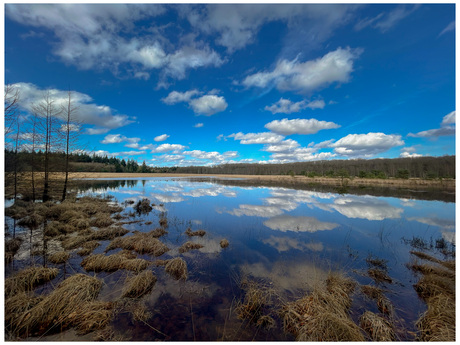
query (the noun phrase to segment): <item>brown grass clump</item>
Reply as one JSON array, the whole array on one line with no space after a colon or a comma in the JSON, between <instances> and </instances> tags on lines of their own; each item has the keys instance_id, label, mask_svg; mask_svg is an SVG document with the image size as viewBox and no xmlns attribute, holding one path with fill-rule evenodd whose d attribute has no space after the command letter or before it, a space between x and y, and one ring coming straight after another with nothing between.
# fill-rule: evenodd
<instances>
[{"instance_id":1,"label":"brown grass clump","mask_svg":"<svg viewBox=\"0 0 460 345\"><path fill-rule=\"evenodd\" d=\"M114 222L114 220L108 214L104 213L100 214L99 213L96 217L91 219L90 221L90 225L98 228L107 227L113 224Z\"/></svg>"},{"instance_id":2,"label":"brown grass clump","mask_svg":"<svg viewBox=\"0 0 460 345\"><path fill-rule=\"evenodd\" d=\"M142 214L147 214L152 211L153 208L152 207L150 204L150 203L149 199L145 198L143 199L138 201L134 207L137 213Z\"/></svg>"},{"instance_id":3,"label":"brown grass clump","mask_svg":"<svg viewBox=\"0 0 460 345\"><path fill-rule=\"evenodd\" d=\"M165 260L160 260L162 259L154 261L154 263L153 264L158 267L159 266L165 266L170 260L171 259Z\"/></svg>"},{"instance_id":4,"label":"brown grass clump","mask_svg":"<svg viewBox=\"0 0 460 345\"><path fill-rule=\"evenodd\" d=\"M123 236L128 233L129 233L129 230L127 230L121 227L107 227L109 228L102 229L92 232L88 238L88 240L113 240L114 238Z\"/></svg>"},{"instance_id":5,"label":"brown grass clump","mask_svg":"<svg viewBox=\"0 0 460 345\"><path fill-rule=\"evenodd\" d=\"M427 264L414 264L410 265L411 270L417 271L423 274L424 275L433 274L450 279L455 279L455 271L446 270L442 268Z\"/></svg>"},{"instance_id":6,"label":"brown grass clump","mask_svg":"<svg viewBox=\"0 0 460 345\"><path fill-rule=\"evenodd\" d=\"M188 241L189 242L184 243L179 249L179 253L183 253L187 252L191 250L203 248L204 246L200 244Z\"/></svg>"},{"instance_id":7,"label":"brown grass clump","mask_svg":"<svg viewBox=\"0 0 460 345\"><path fill-rule=\"evenodd\" d=\"M143 270L149 266L150 262L146 260L142 259L128 259L121 255L115 254L107 256L103 254L97 254L95 255L91 255L87 257L81 262L81 266L87 271L92 271L99 272L103 271L108 272L112 272L120 269L124 269L134 271L139 271Z\"/></svg>"},{"instance_id":8,"label":"brown grass clump","mask_svg":"<svg viewBox=\"0 0 460 345\"><path fill-rule=\"evenodd\" d=\"M364 338L360 331L360 329L352 320L348 314L348 309L351 304L350 298L348 294L352 292L354 283L349 279L343 276L330 274L328 280L326 288L322 287L318 287L310 294L296 301L287 304L282 308L281 315L283 318L285 331L293 333L298 341L364 341Z\"/></svg>"},{"instance_id":9,"label":"brown grass clump","mask_svg":"<svg viewBox=\"0 0 460 345\"><path fill-rule=\"evenodd\" d=\"M390 301L386 298L384 294L382 289L374 286L368 285L363 285L365 286L361 286L361 292L369 298L376 301L377 306L380 312L387 315L392 315L394 310L394 308Z\"/></svg>"},{"instance_id":10,"label":"brown grass clump","mask_svg":"<svg viewBox=\"0 0 460 345\"><path fill-rule=\"evenodd\" d=\"M53 253L53 254L49 256L48 260L52 263L57 264L61 264L67 262L70 257L70 253L69 253L65 251L61 251L59 252Z\"/></svg>"},{"instance_id":11,"label":"brown grass clump","mask_svg":"<svg viewBox=\"0 0 460 345\"><path fill-rule=\"evenodd\" d=\"M36 287L49 281L53 280L57 275L59 271L57 268L48 268L36 266L33 266L20 271L5 280L5 299L20 292L27 291L32 291Z\"/></svg>"},{"instance_id":12,"label":"brown grass clump","mask_svg":"<svg viewBox=\"0 0 460 345\"><path fill-rule=\"evenodd\" d=\"M5 300L5 329L15 333L19 325L17 321L20 317L22 315L39 303L46 297L42 296L35 296L32 294L25 292L20 292L10 297Z\"/></svg>"},{"instance_id":13,"label":"brown grass clump","mask_svg":"<svg viewBox=\"0 0 460 345\"><path fill-rule=\"evenodd\" d=\"M226 239L222 239L220 242L221 249L222 248L227 248L229 245L229 241Z\"/></svg>"},{"instance_id":14,"label":"brown grass clump","mask_svg":"<svg viewBox=\"0 0 460 345\"><path fill-rule=\"evenodd\" d=\"M133 250L140 254L148 254L156 256L160 256L169 251L169 248L155 237L148 233L144 233L138 232L131 236L120 238L116 238L110 243L106 249L106 252L112 249L119 248L129 250Z\"/></svg>"},{"instance_id":15,"label":"brown grass clump","mask_svg":"<svg viewBox=\"0 0 460 345\"><path fill-rule=\"evenodd\" d=\"M82 249L81 250L76 253L81 256L85 256L91 254L96 248L100 246L100 243L94 240L93 240L86 242L81 245Z\"/></svg>"},{"instance_id":16,"label":"brown grass clump","mask_svg":"<svg viewBox=\"0 0 460 345\"><path fill-rule=\"evenodd\" d=\"M114 314L113 310L114 306L112 302L96 301L85 303L80 307L76 316L73 322L77 331L77 334L82 335L89 333L93 331L104 329L110 322L113 318Z\"/></svg>"},{"instance_id":17,"label":"brown grass clump","mask_svg":"<svg viewBox=\"0 0 460 345\"><path fill-rule=\"evenodd\" d=\"M35 212L34 212L19 220L17 224L21 226L24 226L32 229L36 229L39 225L43 223L43 219L44 220L42 216Z\"/></svg>"},{"instance_id":18,"label":"brown grass clump","mask_svg":"<svg viewBox=\"0 0 460 345\"><path fill-rule=\"evenodd\" d=\"M175 258L168 261L165 266L165 271L177 280L181 279L186 280L188 276L187 264L186 263L182 258Z\"/></svg>"},{"instance_id":19,"label":"brown grass clump","mask_svg":"<svg viewBox=\"0 0 460 345\"><path fill-rule=\"evenodd\" d=\"M363 330L367 333L372 341L395 341L396 337L392 326L388 320L369 311L367 311L360 317L360 325Z\"/></svg>"},{"instance_id":20,"label":"brown grass clump","mask_svg":"<svg viewBox=\"0 0 460 345\"><path fill-rule=\"evenodd\" d=\"M153 237L158 238L165 235L169 233L163 228L156 228L156 229L149 232L148 234L149 234Z\"/></svg>"},{"instance_id":21,"label":"brown grass clump","mask_svg":"<svg viewBox=\"0 0 460 345\"><path fill-rule=\"evenodd\" d=\"M132 298L139 298L151 292L157 280L157 279L150 270L146 270L133 277L129 278L125 281L125 285L122 296Z\"/></svg>"},{"instance_id":22,"label":"brown grass clump","mask_svg":"<svg viewBox=\"0 0 460 345\"><path fill-rule=\"evenodd\" d=\"M203 230L191 231L191 228L186 228L188 229L184 232L189 236L198 236L203 237L206 233L207 232Z\"/></svg>"},{"instance_id":23,"label":"brown grass clump","mask_svg":"<svg viewBox=\"0 0 460 345\"><path fill-rule=\"evenodd\" d=\"M133 321L141 321L145 322L151 318L152 317L152 313L148 311L147 306L146 308L145 304L140 303L136 303L134 307L129 311L131 312Z\"/></svg>"},{"instance_id":24,"label":"brown grass clump","mask_svg":"<svg viewBox=\"0 0 460 345\"><path fill-rule=\"evenodd\" d=\"M58 287L32 308L18 317L15 324L19 325L16 330L18 336L26 336L34 334L42 334L57 326L62 328L66 328L77 320L78 314L84 304L93 301L97 296L102 286L102 282L96 278L81 274L76 274L59 283Z\"/></svg>"},{"instance_id":25,"label":"brown grass clump","mask_svg":"<svg viewBox=\"0 0 460 345\"><path fill-rule=\"evenodd\" d=\"M388 275L388 273L383 270L375 268L370 268L372 269L368 269L367 273L370 278L374 280L377 284L382 283L387 283L392 284L393 282L392 278Z\"/></svg>"},{"instance_id":26,"label":"brown grass clump","mask_svg":"<svg viewBox=\"0 0 460 345\"><path fill-rule=\"evenodd\" d=\"M168 226L168 222L167 218L163 217L159 219L159 225L164 228L167 228Z\"/></svg>"},{"instance_id":27,"label":"brown grass clump","mask_svg":"<svg viewBox=\"0 0 460 345\"><path fill-rule=\"evenodd\" d=\"M245 296L243 301L237 305L236 309L235 309L237 317L242 320L248 320L256 324L269 326L269 315L263 315L264 308L271 303L272 290L252 280L244 280L241 285L241 286L245 292Z\"/></svg>"},{"instance_id":28,"label":"brown grass clump","mask_svg":"<svg viewBox=\"0 0 460 345\"><path fill-rule=\"evenodd\" d=\"M9 239L5 240L5 245L4 250L5 248L5 262L7 263L12 261L15 255L19 249L23 241L22 239L18 238L11 238L13 239Z\"/></svg>"}]
</instances>

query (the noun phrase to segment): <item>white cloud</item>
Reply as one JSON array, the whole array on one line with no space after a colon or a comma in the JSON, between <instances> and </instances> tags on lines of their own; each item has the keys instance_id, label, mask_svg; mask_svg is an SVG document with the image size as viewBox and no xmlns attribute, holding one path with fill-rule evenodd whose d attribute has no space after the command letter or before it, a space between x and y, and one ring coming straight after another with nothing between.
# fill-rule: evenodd
<instances>
[{"instance_id":1,"label":"white cloud","mask_svg":"<svg viewBox=\"0 0 460 345\"><path fill-rule=\"evenodd\" d=\"M72 100L74 107L78 109L75 115L75 120L83 124L98 126L95 128L87 128L87 134L98 134L105 133L111 129L122 127L134 122L129 116L125 115L115 114L115 111L108 106L95 104L90 96L76 91L72 91ZM68 100L68 91L53 89L41 89L35 85L30 83L17 83L12 86L19 90L21 95L19 105L25 111L32 113L34 105L43 101L43 93L48 91L57 109L65 105Z\"/></svg>"},{"instance_id":2,"label":"white cloud","mask_svg":"<svg viewBox=\"0 0 460 345\"><path fill-rule=\"evenodd\" d=\"M190 91L182 92L174 91L170 92L168 96L167 97L162 99L163 102L169 105L170 105L182 102L187 102L187 103L195 96L200 94L202 93L195 89Z\"/></svg>"},{"instance_id":3,"label":"white cloud","mask_svg":"<svg viewBox=\"0 0 460 345\"><path fill-rule=\"evenodd\" d=\"M278 250L280 252L289 251L293 249L301 250L308 249L315 252L322 251L324 248L323 244L319 242L315 243L316 242L305 243L302 241L288 237L278 237L270 236L270 238L262 240L262 242L271 246Z\"/></svg>"},{"instance_id":4,"label":"white cloud","mask_svg":"<svg viewBox=\"0 0 460 345\"><path fill-rule=\"evenodd\" d=\"M359 157L369 157L386 151L396 146L404 145L404 141L402 141L400 135L387 135L383 133L374 133L373 132L366 134L350 134L334 143L329 146L334 147L334 152L342 156Z\"/></svg>"},{"instance_id":5,"label":"white cloud","mask_svg":"<svg viewBox=\"0 0 460 345\"><path fill-rule=\"evenodd\" d=\"M412 158L420 157L424 156L421 154L406 152L408 151L403 151L402 153L401 151L400 157L403 158Z\"/></svg>"},{"instance_id":6,"label":"white cloud","mask_svg":"<svg viewBox=\"0 0 460 345\"><path fill-rule=\"evenodd\" d=\"M264 109L268 111L272 112L272 114L283 113L288 114L292 113L299 112L304 109L308 108L313 109L323 109L325 106L325 102L322 100L316 100L309 102L304 100L299 102L293 102L287 99L282 98L281 97L279 101L270 106L266 106Z\"/></svg>"},{"instance_id":7,"label":"white cloud","mask_svg":"<svg viewBox=\"0 0 460 345\"><path fill-rule=\"evenodd\" d=\"M266 124L265 127L273 132L284 135L301 134L316 134L319 130L339 128L341 126L332 122L320 121L313 119L297 119L289 120L287 118L280 120L275 120L271 122Z\"/></svg>"},{"instance_id":8,"label":"white cloud","mask_svg":"<svg viewBox=\"0 0 460 345\"><path fill-rule=\"evenodd\" d=\"M204 124L202 123L197 123L192 127L196 128L200 128L204 126Z\"/></svg>"},{"instance_id":9,"label":"white cloud","mask_svg":"<svg viewBox=\"0 0 460 345\"><path fill-rule=\"evenodd\" d=\"M215 94L219 90L212 90L206 95L200 97L196 97L196 96L204 94L196 89L184 92L172 91L167 97L162 99L163 102L169 105L172 105L177 103L184 102L188 103L196 115L201 115L210 116L223 111L227 108L228 105L223 96L218 96Z\"/></svg>"},{"instance_id":10,"label":"white cloud","mask_svg":"<svg viewBox=\"0 0 460 345\"><path fill-rule=\"evenodd\" d=\"M130 144L137 144L140 139L141 138L132 137L134 138L129 138L123 135L119 134L109 134L100 142L103 144L111 144L116 143L127 142ZM139 145L135 145L136 148Z\"/></svg>"},{"instance_id":11,"label":"white cloud","mask_svg":"<svg viewBox=\"0 0 460 345\"><path fill-rule=\"evenodd\" d=\"M275 206L257 205L251 205L243 204L238 206L240 207L227 212L238 217L244 216L248 216L268 218L276 216L283 214L283 210L279 207Z\"/></svg>"},{"instance_id":12,"label":"white cloud","mask_svg":"<svg viewBox=\"0 0 460 345\"><path fill-rule=\"evenodd\" d=\"M179 152L185 149L185 146L178 144L170 144L167 143L156 146L150 147L148 148L151 149L151 153L163 153L171 151Z\"/></svg>"},{"instance_id":13,"label":"white cloud","mask_svg":"<svg viewBox=\"0 0 460 345\"><path fill-rule=\"evenodd\" d=\"M240 140L240 144L275 144L281 142L285 137L275 133L270 132L256 133L249 133L245 134L240 132L238 133L229 135L228 137L232 137L236 140Z\"/></svg>"},{"instance_id":14,"label":"white cloud","mask_svg":"<svg viewBox=\"0 0 460 345\"><path fill-rule=\"evenodd\" d=\"M227 108L228 105L223 96L210 95L206 95L192 100L189 103L196 115L201 115L210 116L223 111Z\"/></svg>"},{"instance_id":15,"label":"white cloud","mask_svg":"<svg viewBox=\"0 0 460 345\"><path fill-rule=\"evenodd\" d=\"M354 61L358 58L362 50L347 48L345 49L339 48L336 50L328 53L322 57L317 59L304 62L299 62L297 58L291 61L285 60L279 60L273 71L269 72L260 72L247 76L242 82L243 86L265 88L274 86L281 91L293 91L301 93L306 93L326 87L333 83L345 83L349 81L353 66Z\"/></svg>"},{"instance_id":16,"label":"white cloud","mask_svg":"<svg viewBox=\"0 0 460 345\"><path fill-rule=\"evenodd\" d=\"M158 142L167 140L170 136L166 134L161 134L163 135L156 136L154 139L154 141Z\"/></svg>"},{"instance_id":17,"label":"white cloud","mask_svg":"<svg viewBox=\"0 0 460 345\"><path fill-rule=\"evenodd\" d=\"M300 145L297 141L290 139L286 139L288 140L284 140L277 143L269 144L266 145L263 150L268 152L272 152L276 153L277 152L287 152L292 151L300 146Z\"/></svg>"},{"instance_id":18,"label":"white cloud","mask_svg":"<svg viewBox=\"0 0 460 345\"><path fill-rule=\"evenodd\" d=\"M456 112L455 110L450 113L444 116L440 128L423 131L419 132L415 134L411 133L408 134L409 137L431 137L448 136L455 135L456 132L455 127L455 122Z\"/></svg>"},{"instance_id":19,"label":"white cloud","mask_svg":"<svg viewBox=\"0 0 460 345\"><path fill-rule=\"evenodd\" d=\"M326 230L331 230L338 227L340 224L319 221L319 220L313 217L292 216L286 215L282 215L280 216L274 217L262 223L269 228L273 230L278 230L284 232L288 231L301 232L314 232Z\"/></svg>"},{"instance_id":20,"label":"white cloud","mask_svg":"<svg viewBox=\"0 0 460 345\"><path fill-rule=\"evenodd\" d=\"M167 76L178 79L185 78L187 70L210 66L218 67L224 62L217 53L204 43L181 39L177 50L172 49L178 45L172 45L162 33L162 29L154 25L155 17L164 13L167 9L162 5L144 4L9 4L5 7L7 17L24 25L48 29L54 32L58 42L53 42L55 47L53 53L58 56L66 63L75 65L82 69L109 69L115 74L123 73L136 78L149 79L151 70L161 70L162 79ZM147 19L151 24L150 31L155 32L148 35L139 36L132 29L133 23Z\"/></svg>"}]
</instances>

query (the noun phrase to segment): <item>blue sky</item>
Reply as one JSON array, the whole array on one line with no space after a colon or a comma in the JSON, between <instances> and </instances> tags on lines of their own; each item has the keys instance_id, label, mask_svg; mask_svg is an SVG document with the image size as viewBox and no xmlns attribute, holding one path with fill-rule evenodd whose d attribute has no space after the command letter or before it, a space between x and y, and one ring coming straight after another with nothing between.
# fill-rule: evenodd
<instances>
[{"instance_id":1,"label":"blue sky","mask_svg":"<svg viewBox=\"0 0 460 345\"><path fill-rule=\"evenodd\" d=\"M415 4L299 4L288 5L260 4L158 5L88 4L5 4L5 83L14 84L21 91L21 110L27 115L34 103L39 102L45 90L51 90L59 104L70 88L78 112L80 140L87 151L133 159L155 166L213 165L229 162L253 162L276 163L325 159L384 158L455 155L455 4Z\"/></svg>"}]
</instances>

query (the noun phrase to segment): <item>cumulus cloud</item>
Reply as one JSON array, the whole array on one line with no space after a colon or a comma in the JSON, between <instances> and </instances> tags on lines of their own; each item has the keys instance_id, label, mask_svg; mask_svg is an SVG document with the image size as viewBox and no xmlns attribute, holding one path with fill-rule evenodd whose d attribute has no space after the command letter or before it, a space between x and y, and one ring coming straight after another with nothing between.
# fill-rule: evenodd
<instances>
[{"instance_id":1,"label":"cumulus cloud","mask_svg":"<svg viewBox=\"0 0 460 345\"><path fill-rule=\"evenodd\" d=\"M256 133L249 133L245 134L241 132L229 135L228 137L232 137L236 140L240 140L240 144L275 144L281 142L284 138L284 136L274 133L270 132Z\"/></svg>"},{"instance_id":2,"label":"cumulus cloud","mask_svg":"<svg viewBox=\"0 0 460 345\"><path fill-rule=\"evenodd\" d=\"M265 127L273 132L284 135L301 134L314 134L321 130L326 129L331 129L338 128L341 126L332 122L321 121L314 119L297 119L289 120L286 118L281 120L275 120L271 122L266 124Z\"/></svg>"},{"instance_id":3,"label":"cumulus cloud","mask_svg":"<svg viewBox=\"0 0 460 345\"><path fill-rule=\"evenodd\" d=\"M455 135L456 130L455 129L455 122L456 112L455 110L450 113L444 116L440 128L423 131L419 132L415 134L411 133L408 134L409 137L431 137L448 136Z\"/></svg>"},{"instance_id":4,"label":"cumulus cloud","mask_svg":"<svg viewBox=\"0 0 460 345\"><path fill-rule=\"evenodd\" d=\"M358 197L352 196L347 197L342 197L335 199L333 204L330 207L348 218L355 218L371 220L398 219L399 217L400 219L404 209L395 207L375 197L365 196Z\"/></svg>"},{"instance_id":5,"label":"cumulus cloud","mask_svg":"<svg viewBox=\"0 0 460 345\"><path fill-rule=\"evenodd\" d=\"M196 98L196 96L204 94L196 89L184 92L173 91L166 97L161 100L168 105L171 105L182 102L188 103L196 115L201 115L210 116L223 111L227 108L228 105L223 96L218 96L214 94L219 90L214 90L207 94Z\"/></svg>"},{"instance_id":6,"label":"cumulus cloud","mask_svg":"<svg viewBox=\"0 0 460 345\"><path fill-rule=\"evenodd\" d=\"M150 29L153 33L149 35L137 36L131 29L132 23L147 20L153 23L154 18L166 12L163 5L143 4L9 4L5 7L7 17L24 25L48 29L54 32L57 39L53 53L58 56L66 63L72 64L82 69L109 69L115 74L123 72L135 78L149 79L151 70L161 70L162 75L178 79L185 78L187 70L210 66L218 67L224 63L218 54L203 42L182 40L180 46L175 50L167 48L172 46L158 28L153 25Z\"/></svg>"},{"instance_id":7,"label":"cumulus cloud","mask_svg":"<svg viewBox=\"0 0 460 345\"><path fill-rule=\"evenodd\" d=\"M178 144L170 144L166 143L156 146L150 146L149 149L151 149L151 153L163 153L171 151L178 152L179 152L185 149L185 146Z\"/></svg>"},{"instance_id":8,"label":"cumulus cloud","mask_svg":"<svg viewBox=\"0 0 460 345\"><path fill-rule=\"evenodd\" d=\"M283 113L288 114L292 113L299 112L304 109L308 108L313 109L323 109L325 106L325 102L322 100L316 100L309 102L304 100L299 102L293 102L288 99L280 98L279 101L270 106L266 106L264 109L268 111L272 112L272 114Z\"/></svg>"},{"instance_id":9,"label":"cumulus cloud","mask_svg":"<svg viewBox=\"0 0 460 345\"><path fill-rule=\"evenodd\" d=\"M125 146L127 146L132 143L131 148L134 143L134 148L135 148L139 145L137 144L140 140L140 138L132 137L134 138L129 138L123 135L119 134L109 134L100 142L103 144L112 144L117 143L126 142L129 144Z\"/></svg>"},{"instance_id":10,"label":"cumulus cloud","mask_svg":"<svg viewBox=\"0 0 460 345\"><path fill-rule=\"evenodd\" d=\"M345 49L339 48L317 59L304 62L299 62L297 58L290 61L285 59L278 61L275 68L271 71L263 72L259 72L248 76L242 81L242 85L249 87L257 87L261 88L274 87L281 91L292 91L302 93L308 93L328 86L333 83L345 83L350 80L354 61L358 58L362 51L361 49L352 49L348 47Z\"/></svg>"},{"instance_id":11,"label":"cumulus cloud","mask_svg":"<svg viewBox=\"0 0 460 345\"><path fill-rule=\"evenodd\" d=\"M83 124L96 126L98 127L86 129L88 134L101 134L113 129L125 126L133 122L132 118L126 115L115 114L115 111L108 106L95 104L90 96L76 91L72 91L72 100L74 107L78 109L75 115L75 120ZM19 102L19 107L32 114L34 105L38 104L43 101L44 92L49 92L50 97L54 102L55 107L58 109L63 106L68 102L68 91L53 89L42 89L35 85L30 83L16 83L11 86L19 90L21 96Z\"/></svg>"},{"instance_id":12,"label":"cumulus cloud","mask_svg":"<svg viewBox=\"0 0 460 345\"><path fill-rule=\"evenodd\" d=\"M366 134L350 134L334 143L329 146L334 148L334 152L342 156L357 157L369 157L386 151L397 146L404 145L404 141L402 140L400 135L389 135L382 133L375 133L371 132Z\"/></svg>"},{"instance_id":13,"label":"cumulus cloud","mask_svg":"<svg viewBox=\"0 0 460 345\"><path fill-rule=\"evenodd\" d=\"M228 105L223 96L210 95L206 95L192 100L189 103L196 115L201 115L210 116L223 111L227 108Z\"/></svg>"},{"instance_id":14,"label":"cumulus cloud","mask_svg":"<svg viewBox=\"0 0 460 345\"><path fill-rule=\"evenodd\" d=\"M156 136L154 139L154 141L159 142L167 140L170 136L166 134L161 134L163 135Z\"/></svg>"},{"instance_id":15,"label":"cumulus cloud","mask_svg":"<svg viewBox=\"0 0 460 345\"><path fill-rule=\"evenodd\" d=\"M313 217L294 216L286 215L281 215L272 218L268 220L263 223L264 225L273 230L278 230L284 232L288 231L301 232L314 232L326 230L331 230L338 227L339 224L327 222L323 222Z\"/></svg>"}]
</instances>

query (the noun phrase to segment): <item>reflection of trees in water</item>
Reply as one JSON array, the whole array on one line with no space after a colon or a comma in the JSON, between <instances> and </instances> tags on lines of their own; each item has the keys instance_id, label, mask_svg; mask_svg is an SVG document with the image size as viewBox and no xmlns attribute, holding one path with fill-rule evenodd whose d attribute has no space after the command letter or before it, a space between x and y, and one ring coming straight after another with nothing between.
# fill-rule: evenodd
<instances>
[{"instance_id":1,"label":"reflection of trees in water","mask_svg":"<svg viewBox=\"0 0 460 345\"><path fill-rule=\"evenodd\" d=\"M106 191L110 189L127 188L131 188L136 187L139 181L137 180L74 180L74 188L78 193L85 192L97 192ZM143 185L145 184L145 180L142 180Z\"/></svg>"}]
</instances>

